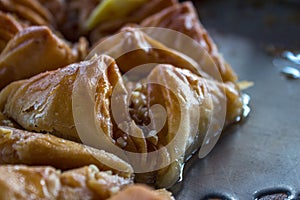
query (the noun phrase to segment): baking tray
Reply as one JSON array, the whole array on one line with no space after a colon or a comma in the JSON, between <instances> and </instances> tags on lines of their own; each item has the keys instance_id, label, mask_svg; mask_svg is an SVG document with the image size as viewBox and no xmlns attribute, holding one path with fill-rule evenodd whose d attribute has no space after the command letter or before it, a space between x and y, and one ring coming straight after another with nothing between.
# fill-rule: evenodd
<instances>
[{"instance_id":1,"label":"baking tray","mask_svg":"<svg viewBox=\"0 0 300 200\"><path fill-rule=\"evenodd\" d=\"M181 190L175 195L178 200L193 199L224 199L228 200L237 199L245 200L250 199L300 199L300 80L290 80L280 74L278 67L274 66L273 62L282 50L300 50L300 8L299 1L246 1L228 0L218 1L212 0L208 1L193 1L199 12L201 21L208 30L219 47L224 56L238 74L240 80L249 80L256 84L245 91L251 96L251 112L249 117L241 123L232 126L225 130L223 135L211 153L206 158L199 160L196 155L187 163L184 173L184 179L181 186Z\"/></svg>"}]
</instances>

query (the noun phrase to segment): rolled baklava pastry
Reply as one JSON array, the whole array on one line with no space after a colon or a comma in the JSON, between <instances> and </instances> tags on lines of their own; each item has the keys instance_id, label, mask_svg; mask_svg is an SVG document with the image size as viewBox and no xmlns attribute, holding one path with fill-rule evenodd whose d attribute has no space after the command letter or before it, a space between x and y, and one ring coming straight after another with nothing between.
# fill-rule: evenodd
<instances>
[{"instance_id":1,"label":"rolled baklava pastry","mask_svg":"<svg viewBox=\"0 0 300 200\"><path fill-rule=\"evenodd\" d=\"M68 171L62 172L52 167L43 166L39 167L31 167L23 165L2 165L0 168L0 199L7 200L15 199L13 200L34 199L57 200L76 199L83 200L108 199L110 197L117 194L121 189L128 185L132 184L132 180L127 178L121 177L117 175L113 175L110 171L101 171L96 166L92 165Z\"/></svg>"},{"instance_id":2,"label":"rolled baklava pastry","mask_svg":"<svg viewBox=\"0 0 300 200\"><path fill-rule=\"evenodd\" d=\"M169 65L156 64L145 79L149 82L157 82L159 86L150 84L141 87L136 85L143 84L143 81L134 83L135 87L130 88L126 85L131 83L123 79L116 61L107 55L94 56L91 60L68 66L64 68L40 74L29 79L15 82L3 89L0 94L0 110L8 117L14 120L26 130L50 133L57 136L79 142L89 134L88 129L82 131L83 120L89 120L83 114L79 123L75 123L74 115L84 113L80 99L86 103L83 95L74 99L74 86L77 78L85 74L94 73L92 77L97 77L86 81L86 85L94 84L96 93L90 97L95 103L92 113L96 126L100 127L103 132L97 133L106 136L93 140L90 145L105 149L114 153L111 148L106 149L105 144L110 143L125 151L124 155L117 155L131 164L137 173L137 165L149 167L154 170L148 173L141 172L135 175L137 181L154 185L158 187L170 187L178 180L185 158L200 147L206 133L212 125L218 130L222 128L222 124L211 124L221 108L215 106L221 102L225 102L228 109L225 118L226 122L230 122L241 113L242 106L238 90L233 84L224 84L212 79L207 79L193 73L190 70ZM165 123L157 134L152 136L150 132L157 129L159 118L151 115L151 107L158 104L166 109ZM127 156L128 152L144 154L157 150L161 151L154 161L147 156L139 158ZM171 87L177 93L173 93L163 86ZM172 148L164 148L172 142ZM123 116L122 121L118 120L119 116ZM159 163L168 163L161 167ZM97 132L97 129L92 129L92 132ZM107 142L102 138L107 137ZM153 123L149 124L149 118Z\"/></svg>"},{"instance_id":3,"label":"rolled baklava pastry","mask_svg":"<svg viewBox=\"0 0 300 200\"><path fill-rule=\"evenodd\" d=\"M101 170L104 171L110 170L114 174L127 178L131 178L133 174L133 170L130 165L116 156L107 152L77 143L59 138L49 134L34 133L4 126L0 126L0 149L1 155L0 160L0 164L22 164L40 166L42 165L51 166L61 170L65 170L77 168L87 165L93 164Z\"/></svg>"},{"instance_id":4,"label":"rolled baklava pastry","mask_svg":"<svg viewBox=\"0 0 300 200\"><path fill-rule=\"evenodd\" d=\"M223 128L241 116L243 109L240 89L236 86L237 77L229 64L225 61L207 32L198 19L197 13L190 2L180 3L174 0L143 0L126 2L114 0L62 1L36 0L31 2L14 0L16 7L7 1L0 2L0 8L15 13L20 19L29 21L29 27L21 27L7 16L0 16L12 28L4 31L10 40L4 39L0 40L5 46L0 56L0 138L1 164L46 165L54 168L45 167L37 168L21 166L8 166L0 167L0 171L10 172L12 182L20 186L10 189L5 179L0 178L0 189L7 192L0 195L7 199L19 193L25 197L31 192L38 198L53 199L82 199L102 199L110 197L114 199L126 199L133 190L129 188L116 195L112 196L124 186L130 184L133 172L135 182L145 183L160 188L171 188L181 177L184 164L198 149L203 157L210 151L219 137ZM56 25L65 37L72 41L78 40L79 36L87 36L95 47L83 61L88 52L87 42L83 38L79 39L79 43L71 45L63 39L53 29ZM15 177L22 175L27 182L27 173L34 178L27 183L33 187L25 187L25 182L19 184ZM141 197L149 192L138 187L136 195ZM81 167L82 168L61 173L54 169L68 170ZM92 167L83 167L91 164L95 165L101 172ZM20 6L25 7L29 14L24 13ZM48 26L32 26L32 24L47 24ZM156 191L154 199L161 199ZM39 185L42 180L48 184ZM80 194L77 198L75 191Z\"/></svg>"},{"instance_id":5,"label":"rolled baklava pastry","mask_svg":"<svg viewBox=\"0 0 300 200\"><path fill-rule=\"evenodd\" d=\"M59 137L78 142L81 141L75 126L72 110L72 96L74 83L78 74L86 68L90 67L95 69L99 66L104 64L108 66L107 70L103 70L103 75L100 74L97 102L99 103L99 119L104 130L107 130L107 135L112 135L110 129L112 125L110 121L110 111L109 100L112 89L121 76L118 68L114 60L107 56L103 55L91 60L78 63L72 64L64 68L39 74L28 79L14 82L3 89L0 96L0 108L4 115L14 120L26 130L38 132L50 133Z\"/></svg>"},{"instance_id":6,"label":"rolled baklava pastry","mask_svg":"<svg viewBox=\"0 0 300 200\"><path fill-rule=\"evenodd\" d=\"M25 28L19 31L7 44L0 55L0 80L1 78L0 89L1 89L12 81L28 78L39 73L49 70L53 70L82 59L84 52L87 47L82 40L80 44L79 42L80 47L73 50L71 46L62 39L58 38L47 26L30 26L32 27Z\"/></svg>"},{"instance_id":7,"label":"rolled baklava pastry","mask_svg":"<svg viewBox=\"0 0 300 200\"><path fill-rule=\"evenodd\" d=\"M175 199L171 194L171 193L164 189L154 190L153 190L148 187L143 185L136 184L134 185L128 186L123 190L114 196L113 196L108 200L141 200L139 199L148 200L175 200Z\"/></svg>"},{"instance_id":8,"label":"rolled baklava pastry","mask_svg":"<svg viewBox=\"0 0 300 200\"><path fill-rule=\"evenodd\" d=\"M140 24L143 27L160 27L174 30L184 34L190 37L195 41L202 47L203 47L212 58L216 65L219 71L224 82L231 81L233 82L237 80L237 76L236 75L229 65L224 59L220 53L216 45L208 33L199 20L199 18L195 9L191 2L184 2L180 4L176 4L154 14L143 20ZM176 43L176 38L173 38L174 43ZM179 47L182 48L182 46Z\"/></svg>"}]
</instances>

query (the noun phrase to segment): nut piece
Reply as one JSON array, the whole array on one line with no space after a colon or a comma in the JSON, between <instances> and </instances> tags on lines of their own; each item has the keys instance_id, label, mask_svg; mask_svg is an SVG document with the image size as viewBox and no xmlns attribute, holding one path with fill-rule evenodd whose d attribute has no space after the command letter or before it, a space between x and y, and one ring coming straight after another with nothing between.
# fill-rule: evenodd
<instances>
[{"instance_id":1,"label":"nut piece","mask_svg":"<svg viewBox=\"0 0 300 200\"><path fill-rule=\"evenodd\" d=\"M161 131L157 133L158 143L151 149L157 149L172 144L168 149L168 156L171 158L178 158L166 168L158 170L156 176L156 186L161 187L168 187L174 184L179 178L184 161L183 157L189 156L193 152L201 147L204 138L211 127L215 133L224 127L224 120L227 125L235 118L241 115L242 109L242 104L239 91L233 83L221 83L213 80L205 79L196 75L185 69L181 69L170 65L157 65L151 72L147 78L148 83L157 83L148 85L148 93L147 101L150 106L158 104L162 105L166 109L167 115L167 119L166 123Z\"/></svg>"}]
</instances>

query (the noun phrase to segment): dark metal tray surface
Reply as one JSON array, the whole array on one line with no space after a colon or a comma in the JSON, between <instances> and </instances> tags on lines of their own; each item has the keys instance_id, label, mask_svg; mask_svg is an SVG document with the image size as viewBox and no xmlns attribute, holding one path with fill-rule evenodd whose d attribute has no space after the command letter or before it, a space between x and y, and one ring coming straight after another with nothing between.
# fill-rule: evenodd
<instances>
[{"instance_id":1,"label":"dark metal tray surface","mask_svg":"<svg viewBox=\"0 0 300 200\"><path fill-rule=\"evenodd\" d=\"M193 1L198 9L201 21L211 34L224 56L231 64L241 80L253 81L255 85L245 91L251 96L251 112L249 117L242 122L227 129L211 153L206 158L199 160L196 155L186 164L184 179L181 190L175 195L178 200L192 199L219 199L230 200L239 199L243 200L252 199L276 199L280 200L287 199L300 199L300 83L300 79L296 80L288 79L280 74L279 69L272 63L277 56L277 50L300 50L300 6L298 1L245 1L229 0L217 1Z\"/></svg>"}]
</instances>

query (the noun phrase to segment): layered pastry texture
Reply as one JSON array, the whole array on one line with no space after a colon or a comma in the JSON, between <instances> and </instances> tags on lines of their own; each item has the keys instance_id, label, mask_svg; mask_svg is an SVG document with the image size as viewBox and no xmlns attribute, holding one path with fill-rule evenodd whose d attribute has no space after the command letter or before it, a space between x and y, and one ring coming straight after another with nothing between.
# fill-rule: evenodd
<instances>
[{"instance_id":1,"label":"layered pastry texture","mask_svg":"<svg viewBox=\"0 0 300 200\"><path fill-rule=\"evenodd\" d=\"M242 113L241 93L237 85L237 76L219 52L217 47L201 23L191 2L179 3L175 0L147 0L131 1L120 10L121 0L84 1L76 0L0 0L0 23L6 25L0 27L0 162L0 172L6 175L0 178L0 191L1 199L22 198L34 197L48 199L125 199L135 191L137 196L145 194L154 195L153 199L173 199L167 191L154 191L142 186L131 189L133 181L147 184L161 188L171 188L180 178L185 160L201 147L208 132L216 133L236 120ZM89 119L78 103L89 102L75 91L79 80L94 91L89 97L94 104L89 116L93 116L94 133L105 136L94 140L93 145L85 143L82 139L91 133L87 130L82 132L84 122ZM180 37L168 38L158 29L142 29L149 27L165 28L183 34L198 45L199 54L193 50L185 49ZM105 143L111 144L126 153L114 155L115 151L105 148ZM141 71L136 71L142 78L129 78L126 76L140 66L144 66ZM153 109L157 104L164 108L164 113L155 113ZM144 154L144 157L134 158L125 152ZM84 82L79 78L87 76L95 78ZM153 161L149 153L160 151ZM143 166L152 170L139 171ZM9 183L13 183L19 187L11 188ZM25 181L21 182L17 177L22 177ZM219 76L213 76L215 71Z\"/></svg>"},{"instance_id":2,"label":"layered pastry texture","mask_svg":"<svg viewBox=\"0 0 300 200\"><path fill-rule=\"evenodd\" d=\"M94 165L87 166L63 172L59 171L52 167L30 167L22 165L7 165L5 166L0 166L0 171L2 175L0 179L0 198L4 200L9 200L14 199L18 200L27 199L41 199L50 200L55 199L59 200L72 199L83 199L87 200L106 199L116 200L135 199L171 200L175 199L165 190L159 190L155 191L143 186L133 186L131 180L111 174L111 171L101 171Z\"/></svg>"}]
</instances>

